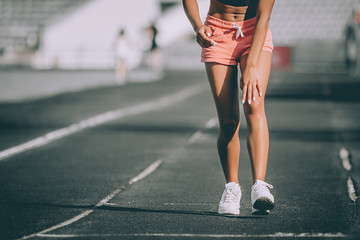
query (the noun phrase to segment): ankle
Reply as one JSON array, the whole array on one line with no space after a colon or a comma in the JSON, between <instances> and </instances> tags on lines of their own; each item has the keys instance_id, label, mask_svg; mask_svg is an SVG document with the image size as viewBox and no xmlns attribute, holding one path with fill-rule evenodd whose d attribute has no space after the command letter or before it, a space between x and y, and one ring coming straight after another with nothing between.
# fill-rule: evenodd
<instances>
[{"instance_id":1,"label":"ankle","mask_svg":"<svg viewBox=\"0 0 360 240\"><path fill-rule=\"evenodd\" d=\"M253 178L253 183L254 185L257 181L264 182L265 182L265 179L261 178L256 178L254 180Z\"/></svg>"},{"instance_id":2,"label":"ankle","mask_svg":"<svg viewBox=\"0 0 360 240\"><path fill-rule=\"evenodd\" d=\"M230 183L233 182L240 186L240 184L238 180L227 180L226 183Z\"/></svg>"}]
</instances>

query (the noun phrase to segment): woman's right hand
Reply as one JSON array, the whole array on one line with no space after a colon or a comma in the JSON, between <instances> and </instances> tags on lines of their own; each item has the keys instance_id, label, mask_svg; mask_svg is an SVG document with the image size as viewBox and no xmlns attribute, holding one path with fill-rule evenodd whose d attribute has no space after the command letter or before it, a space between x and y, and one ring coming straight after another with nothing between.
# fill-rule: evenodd
<instances>
[{"instance_id":1,"label":"woman's right hand","mask_svg":"<svg viewBox=\"0 0 360 240\"><path fill-rule=\"evenodd\" d=\"M197 41L200 46L204 48L207 48L211 46L215 45L215 43L211 38L210 40L211 32L211 31L209 27L205 25L203 25L196 29L196 35Z\"/></svg>"}]
</instances>

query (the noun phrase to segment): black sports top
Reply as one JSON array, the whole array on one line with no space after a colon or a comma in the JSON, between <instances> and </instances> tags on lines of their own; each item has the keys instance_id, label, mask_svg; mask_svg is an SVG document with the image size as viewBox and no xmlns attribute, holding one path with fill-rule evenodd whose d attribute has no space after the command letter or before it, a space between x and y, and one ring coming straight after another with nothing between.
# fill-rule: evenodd
<instances>
[{"instance_id":1,"label":"black sports top","mask_svg":"<svg viewBox=\"0 0 360 240\"><path fill-rule=\"evenodd\" d=\"M237 7L244 6L249 6L249 8L253 8L253 7L257 6L258 2L258 0L216 0L224 4Z\"/></svg>"},{"instance_id":2,"label":"black sports top","mask_svg":"<svg viewBox=\"0 0 360 240\"><path fill-rule=\"evenodd\" d=\"M255 17L256 15L258 4L258 0L216 0L219 2L228 5L236 7L243 7L248 6L248 7L245 14L245 20Z\"/></svg>"}]
</instances>

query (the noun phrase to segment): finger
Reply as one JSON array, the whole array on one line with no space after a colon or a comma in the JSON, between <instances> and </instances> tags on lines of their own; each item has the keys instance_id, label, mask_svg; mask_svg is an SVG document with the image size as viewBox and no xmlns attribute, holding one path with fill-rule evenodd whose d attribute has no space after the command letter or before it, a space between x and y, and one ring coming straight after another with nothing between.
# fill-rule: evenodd
<instances>
[{"instance_id":1,"label":"finger","mask_svg":"<svg viewBox=\"0 0 360 240\"><path fill-rule=\"evenodd\" d=\"M215 46L217 43L215 41L208 37L207 36L212 35L208 32L209 33L205 33L205 30L201 30L198 35L198 38L202 40L203 41L205 41L203 42L209 45L207 46Z\"/></svg>"},{"instance_id":2,"label":"finger","mask_svg":"<svg viewBox=\"0 0 360 240\"><path fill-rule=\"evenodd\" d=\"M210 29L205 29L205 32L206 36L210 38L211 37L211 33Z\"/></svg>"},{"instance_id":3,"label":"finger","mask_svg":"<svg viewBox=\"0 0 360 240\"><path fill-rule=\"evenodd\" d=\"M211 32L209 28L204 27L204 28L199 31L199 32L203 37L203 38L207 40L212 40L210 39L211 35Z\"/></svg>"},{"instance_id":4,"label":"finger","mask_svg":"<svg viewBox=\"0 0 360 240\"><path fill-rule=\"evenodd\" d=\"M209 44L209 43L200 38L198 38L197 41L200 46L206 48L212 45Z\"/></svg>"},{"instance_id":5,"label":"finger","mask_svg":"<svg viewBox=\"0 0 360 240\"><path fill-rule=\"evenodd\" d=\"M211 46L211 42L210 44L209 42L204 40L201 36L198 36L197 40L199 44L203 47L207 47Z\"/></svg>"},{"instance_id":6,"label":"finger","mask_svg":"<svg viewBox=\"0 0 360 240\"><path fill-rule=\"evenodd\" d=\"M248 104L251 104L252 92L252 85L249 85L248 87L247 94L247 98Z\"/></svg>"},{"instance_id":7,"label":"finger","mask_svg":"<svg viewBox=\"0 0 360 240\"><path fill-rule=\"evenodd\" d=\"M206 35L205 31L200 31L199 33L203 40L204 40L212 44L212 40Z\"/></svg>"},{"instance_id":8,"label":"finger","mask_svg":"<svg viewBox=\"0 0 360 240\"><path fill-rule=\"evenodd\" d=\"M244 104L246 100L247 90L247 85L246 84L244 85L243 86L242 101L243 105Z\"/></svg>"},{"instance_id":9,"label":"finger","mask_svg":"<svg viewBox=\"0 0 360 240\"><path fill-rule=\"evenodd\" d=\"M243 85L244 85L243 81L243 77L241 77L240 80L240 89L243 90Z\"/></svg>"},{"instance_id":10,"label":"finger","mask_svg":"<svg viewBox=\"0 0 360 240\"><path fill-rule=\"evenodd\" d=\"M262 88L258 80L257 86L256 84L259 95L260 98L262 95Z\"/></svg>"},{"instance_id":11,"label":"finger","mask_svg":"<svg viewBox=\"0 0 360 240\"><path fill-rule=\"evenodd\" d=\"M257 86L255 83L252 87L252 101L255 102L256 98L255 99L257 89L256 85Z\"/></svg>"},{"instance_id":12,"label":"finger","mask_svg":"<svg viewBox=\"0 0 360 240\"><path fill-rule=\"evenodd\" d=\"M211 40L208 36L207 37L205 33L200 32L200 35L202 39L208 42L211 42Z\"/></svg>"}]
</instances>

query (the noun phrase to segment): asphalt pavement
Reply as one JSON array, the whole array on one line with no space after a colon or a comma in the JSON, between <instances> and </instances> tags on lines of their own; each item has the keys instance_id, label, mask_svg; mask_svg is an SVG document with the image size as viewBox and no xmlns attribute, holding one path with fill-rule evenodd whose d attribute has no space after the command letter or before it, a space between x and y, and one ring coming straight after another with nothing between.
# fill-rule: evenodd
<instances>
[{"instance_id":1,"label":"asphalt pavement","mask_svg":"<svg viewBox=\"0 0 360 240\"><path fill-rule=\"evenodd\" d=\"M0 153L3 157L0 161L0 239L183 239L299 239L360 239L359 202L349 199L349 183L353 183L356 196L360 177L360 83L344 74L283 72L272 72L266 97L266 110L270 132L270 144L268 168L266 181L272 184L276 205L268 216L252 216L250 200L251 174L248 154L246 148L246 122L241 109L240 137L241 147L239 176L243 191L240 216L232 217L217 215L217 208L225 183L216 149L216 139L218 131L215 108L205 73L194 71L168 71L160 81L103 87L74 93L66 93L41 99L14 103L0 103ZM339 157L339 151L344 146L350 153L351 170L345 170ZM43 142L30 143L33 138ZM25 73L19 77L28 78Z\"/></svg>"}]
</instances>

